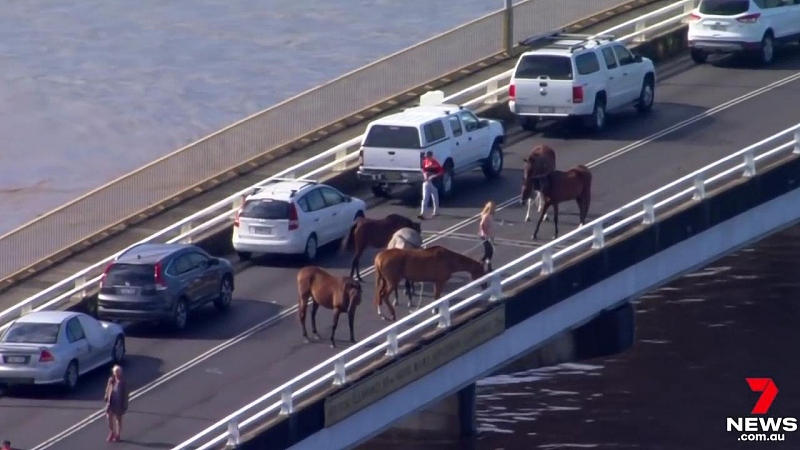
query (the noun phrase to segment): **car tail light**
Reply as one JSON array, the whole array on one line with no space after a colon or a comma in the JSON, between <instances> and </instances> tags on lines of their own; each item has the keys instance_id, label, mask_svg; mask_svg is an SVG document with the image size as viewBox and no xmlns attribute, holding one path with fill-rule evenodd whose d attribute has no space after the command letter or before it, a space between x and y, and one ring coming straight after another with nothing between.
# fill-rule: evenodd
<instances>
[{"instance_id":1,"label":"car tail light","mask_svg":"<svg viewBox=\"0 0 800 450\"><path fill-rule=\"evenodd\" d=\"M236 213L233 224L234 227L239 227L240 223L240 216L242 209L243 208L239 208Z\"/></svg>"},{"instance_id":2,"label":"car tail light","mask_svg":"<svg viewBox=\"0 0 800 450\"><path fill-rule=\"evenodd\" d=\"M100 286L101 288L105 286L105 283L107 275L110 270L113 266L115 264L109 264L104 271L101 278L100 282Z\"/></svg>"},{"instance_id":3,"label":"car tail light","mask_svg":"<svg viewBox=\"0 0 800 450\"><path fill-rule=\"evenodd\" d=\"M513 83L509 85L509 96L511 100L514 100L515 98L516 93L515 84L513 84Z\"/></svg>"},{"instance_id":4,"label":"car tail light","mask_svg":"<svg viewBox=\"0 0 800 450\"><path fill-rule=\"evenodd\" d=\"M299 229L299 220L296 206L294 203L290 203L289 218L289 223L288 228L290 231Z\"/></svg>"},{"instance_id":5,"label":"car tail light","mask_svg":"<svg viewBox=\"0 0 800 450\"><path fill-rule=\"evenodd\" d=\"M46 350L42 350L40 355L39 362L52 362L54 361L54 357L50 352Z\"/></svg>"},{"instance_id":6,"label":"car tail light","mask_svg":"<svg viewBox=\"0 0 800 450\"><path fill-rule=\"evenodd\" d=\"M572 95L573 93L573 103L583 103L584 99L584 90L582 86L575 86L574 85Z\"/></svg>"},{"instance_id":7,"label":"car tail light","mask_svg":"<svg viewBox=\"0 0 800 450\"><path fill-rule=\"evenodd\" d=\"M364 153L362 148L360 151L359 149L359 165L362 166L364 165Z\"/></svg>"},{"instance_id":8,"label":"car tail light","mask_svg":"<svg viewBox=\"0 0 800 450\"><path fill-rule=\"evenodd\" d=\"M753 13L755 14L751 14L738 18L737 21L741 23L756 23L758 19L759 19L761 14L759 13Z\"/></svg>"},{"instance_id":9,"label":"car tail light","mask_svg":"<svg viewBox=\"0 0 800 450\"><path fill-rule=\"evenodd\" d=\"M163 267L161 262L157 262L155 265L155 269L154 273L156 288L160 290L167 288L166 281L163 275Z\"/></svg>"},{"instance_id":10,"label":"car tail light","mask_svg":"<svg viewBox=\"0 0 800 450\"><path fill-rule=\"evenodd\" d=\"M691 13L687 18L687 22L691 23L694 22L695 22L701 19L701 16L698 15L694 13Z\"/></svg>"}]
</instances>

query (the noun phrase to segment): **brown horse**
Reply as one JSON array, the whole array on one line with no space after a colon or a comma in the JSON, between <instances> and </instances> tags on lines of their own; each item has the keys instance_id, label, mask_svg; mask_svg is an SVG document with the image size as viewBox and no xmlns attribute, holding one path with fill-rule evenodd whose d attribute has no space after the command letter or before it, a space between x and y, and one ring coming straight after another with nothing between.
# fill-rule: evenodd
<instances>
[{"instance_id":1,"label":"brown horse","mask_svg":"<svg viewBox=\"0 0 800 450\"><path fill-rule=\"evenodd\" d=\"M390 295L404 278L412 282L434 282L434 300L439 298L446 283L454 273L463 272L468 272L474 281L486 274L482 263L441 246L433 246L425 249L390 249L384 250L377 254L374 261L376 274L376 290L374 303L380 316L389 321L382 313L381 304L385 302L391 314L391 321L396 320L395 311L388 299Z\"/></svg>"},{"instance_id":2,"label":"brown horse","mask_svg":"<svg viewBox=\"0 0 800 450\"><path fill-rule=\"evenodd\" d=\"M309 266L300 270L297 275L297 283L299 295L298 306L299 318L302 326L303 336L308 342L305 320L308 299L312 301L311 321L313 334L319 339L321 339L317 331L315 317L320 305L334 311L333 326L331 333L331 347L335 347L334 337L340 314L344 312L348 313L348 318L351 342L355 342L353 327L353 322L356 309L361 300L361 287L359 283L347 277L335 277L319 267Z\"/></svg>"},{"instance_id":3,"label":"brown horse","mask_svg":"<svg viewBox=\"0 0 800 450\"><path fill-rule=\"evenodd\" d=\"M529 157L523 159L525 163L523 170L523 181L521 195L520 199L523 206L527 205L527 209L525 219L525 223L530 221L531 206L534 200L531 195L532 191L536 192L537 211L541 213L543 207L542 190L547 188L547 180L546 176L556 170L556 158L555 151L547 145L538 145L531 150Z\"/></svg>"},{"instance_id":4,"label":"brown horse","mask_svg":"<svg viewBox=\"0 0 800 450\"><path fill-rule=\"evenodd\" d=\"M360 273L359 260L365 250L370 247L382 248L387 246L394 233L403 228L411 228L418 232L421 232L421 224L398 214L389 214L383 219L378 219L360 218L353 224L347 237L342 241L342 250L356 250L352 261L350 277L363 281Z\"/></svg>"},{"instance_id":5,"label":"brown horse","mask_svg":"<svg viewBox=\"0 0 800 450\"><path fill-rule=\"evenodd\" d=\"M548 209L552 204L554 212L554 218L555 234L554 238L558 238L558 204L570 200L576 200L579 208L579 216L580 226L584 225L589 209L591 198L591 190L592 174L586 166L580 165L565 172L556 170L547 176L549 185L546 189L543 189L542 194L544 198L544 206L533 235L531 238L536 239L542 220Z\"/></svg>"}]
</instances>

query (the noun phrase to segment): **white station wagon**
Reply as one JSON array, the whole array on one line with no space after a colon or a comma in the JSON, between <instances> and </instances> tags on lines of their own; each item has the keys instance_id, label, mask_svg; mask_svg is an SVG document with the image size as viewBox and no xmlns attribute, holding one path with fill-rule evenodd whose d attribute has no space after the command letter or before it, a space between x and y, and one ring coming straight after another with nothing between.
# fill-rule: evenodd
<instances>
[{"instance_id":1,"label":"white station wagon","mask_svg":"<svg viewBox=\"0 0 800 450\"><path fill-rule=\"evenodd\" d=\"M303 255L308 262L316 259L318 247L345 237L353 223L358 217L363 217L366 206L364 201L344 194L332 187L312 181L302 180L285 180L268 184L246 198L243 205L235 216L232 243L241 260L249 260L253 253Z\"/></svg>"}]
</instances>

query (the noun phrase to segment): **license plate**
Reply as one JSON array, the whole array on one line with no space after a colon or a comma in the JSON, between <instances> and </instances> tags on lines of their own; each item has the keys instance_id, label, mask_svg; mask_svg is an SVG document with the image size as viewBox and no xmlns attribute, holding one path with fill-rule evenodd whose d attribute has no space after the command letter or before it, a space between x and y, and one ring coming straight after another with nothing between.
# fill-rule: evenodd
<instances>
[{"instance_id":1,"label":"license plate","mask_svg":"<svg viewBox=\"0 0 800 450\"><path fill-rule=\"evenodd\" d=\"M256 234L268 235L272 233L272 228L268 227L253 226L252 228L251 226L251 233Z\"/></svg>"},{"instance_id":2,"label":"license plate","mask_svg":"<svg viewBox=\"0 0 800 450\"><path fill-rule=\"evenodd\" d=\"M712 30L719 31L723 31L727 29L727 26L719 23L715 23L717 24L712 24L708 27Z\"/></svg>"},{"instance_id":3,"label":"license plate","mask_svg":"<svg viewBox=\"0 0 800 450\"><path fill-rule=\"evenodd\" d=\"M393 180L398 180L402 179L402 174L398 173L388 173L390 174L386 174L386 179Z\"/></svg>"},{"instance_id":4,"label":"license plate","mask_svg":"<svg viewBox=\"0 0 800 450\"><path fill-rule=\"evenodd\" d=\"M136 288L118 288L120 294L125 295L132 295L136 293Z\"/></svg>"},{"instance_id":5,"label":"license plate","mask_svg":"<svg viewBox=\"0 0 800 450\"><path fill-rule=\"evenodd\" d=\"M539 107L539 112L542 113L553 113L555 112L555 108L553 107Z\"/></svg>"},{"instance_id":6,"label":"license plate","mask_svg":"<svg viewBox=\"0 0 800 450\"><path fill-rule=\"evenodd\" d=\"M6 363L11 364L22 364L26 363L27 358L24 356L6 356L4 359Z\"/></svg>"}]
</instances>

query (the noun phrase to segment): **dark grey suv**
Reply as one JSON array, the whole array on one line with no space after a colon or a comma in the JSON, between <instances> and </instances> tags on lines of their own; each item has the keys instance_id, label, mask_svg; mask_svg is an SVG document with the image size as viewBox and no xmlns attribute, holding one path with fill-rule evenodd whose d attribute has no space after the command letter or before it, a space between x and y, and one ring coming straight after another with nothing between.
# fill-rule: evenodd
<instances>
[{"instance_id":1,"label":"dark grey suv","mask_svg":"<svg viewBox=\"0 0 800 450\"><path fill-rule=\"evenodd\" d=\"M233 268L227 260L213 257L200 248L193 245L175 244L142 244L128 250L118 257L104 272L98 297L97 317L102 320L147 321L167 322L177 329L182 329L186 326L189 310L212 302L217 309L224 310L230 305L234 286Z\"/></svg>"}]
</instances>

